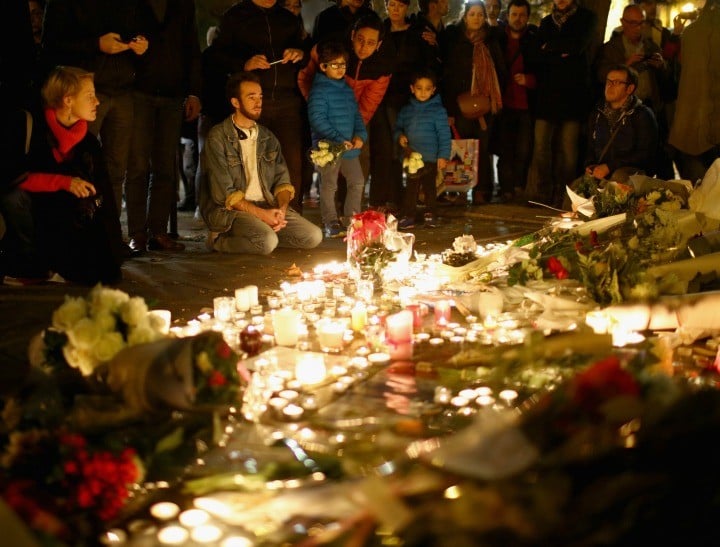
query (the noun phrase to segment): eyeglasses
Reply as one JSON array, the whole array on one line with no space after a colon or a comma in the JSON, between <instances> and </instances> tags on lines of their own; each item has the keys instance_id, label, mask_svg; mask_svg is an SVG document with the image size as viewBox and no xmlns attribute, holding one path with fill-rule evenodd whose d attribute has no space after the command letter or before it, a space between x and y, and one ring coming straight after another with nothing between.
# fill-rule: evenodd
<instances>
[{"instance_id":1,"label":"eyeglasses","mask_svg":"<svg viewBox=\"0 0 720 547\"><path fill-rule=\"evenodd\" d=\"M606 82L605 80L607 86L627 85L630 83L629 82L621 80L606 79Z\"/></svg>"},{"instance_id":2,"label":"eyeglasses","mask_svg":"<svg viewBox=\"0 0 720 547\"><path fill-rule=\"evenodd\" d=\"M643 20L630 20L623 18L620 21L630 26L634 26L637 27L642 25L645 21Z\"/></svg>"},{"instance_id":3,"label":"eyeglasses","mask_svg":"<svg viewBox=\"0 0 720 547\"><path fill-rule=\"evenodd\" d=\"M346 68L347 64L345 63L325 63L325 67L328 68L328 67L334 69L342 69Z\"/></svg>"}]
</instances>

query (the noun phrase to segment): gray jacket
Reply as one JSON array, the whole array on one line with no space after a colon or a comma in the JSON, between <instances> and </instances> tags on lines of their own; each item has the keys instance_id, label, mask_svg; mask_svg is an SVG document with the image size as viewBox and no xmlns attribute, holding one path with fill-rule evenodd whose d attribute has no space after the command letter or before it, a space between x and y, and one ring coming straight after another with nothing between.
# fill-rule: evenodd
<instances>
[{"instance_id":1,"label":"gray jacket","mask_svg":"<svg viewBox=\"0 0 720 547\"><path fill-rule=\"evenodd\" d=\"M227 232L230 228L236 211L230 206L244 197L248 183L246 179L239 137L233 123L229 116L222 122L213 127L209 133L202 154L203 171L201 177L199 201L201 214L210 231L217 232ZM294 188L290 181L289 173L278 141L274 134L264 126L258 125L257 154L258 173L263 194L268 206L277 207L276 195L283 191L289 191L291 200L294 194Z\"/></svg>"}]
</instances>

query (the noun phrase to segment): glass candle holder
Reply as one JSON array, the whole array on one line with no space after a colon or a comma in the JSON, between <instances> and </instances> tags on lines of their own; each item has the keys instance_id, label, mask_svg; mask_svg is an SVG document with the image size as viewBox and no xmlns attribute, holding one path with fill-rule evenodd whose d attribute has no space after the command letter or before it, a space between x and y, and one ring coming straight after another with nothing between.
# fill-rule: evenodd
<instances>
[{"instance_id":1,"label":"glass candle holder","mask_svg":"<svg viewBox=\"0 0 720 547\"><path fill-rule=\"evenodd\" d=\"M213 302L214 316L216 320L223 322L227 322L232 319L235 311L236 302L234 297L220 296L222 297L214 297Z\"/></svg>"}]
</instances>

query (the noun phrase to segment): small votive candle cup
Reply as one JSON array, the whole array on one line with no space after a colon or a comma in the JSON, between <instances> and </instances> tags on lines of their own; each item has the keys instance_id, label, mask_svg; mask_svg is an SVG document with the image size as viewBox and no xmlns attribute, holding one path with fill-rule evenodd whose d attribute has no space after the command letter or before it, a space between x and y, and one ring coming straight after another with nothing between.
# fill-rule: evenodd
<instances>
[{"instance_id":1,"label":"small votive candle cup","mask_svg":"<svg viewBox=\"0 0 720 547\"><path fill-rule=\"evenodd\" d=\"M291 308L283 308L275 312L272 317L272 321L274 334L277 345L290 347L294 346L298 343L300 332L300 316L298 312Z\"/></svg>"},{"instance_id":2,"label":"small votive candle cup","mask_svg":"<svg viewBox=\"0 0 720 547\"><path fill-rule=\"evenodd\" d=\"M222 297L214 297L213 302L214 316L216 320L223 322L227 322L233 319L236 303L235 297L220 296Z\"/></svg>"},{"instance_id":3,"label":"small votive candle cup","mask_svg":"<svg viewBox=\"0 0 720 547\"><path fill-rule=\"evenodd\" d=\"M328 353L335 353L339 352L343 349L345 328L345 322L341 321L336 321L329 319L325 319L318 322L316 328L316 332L319 344L322 351Z\"/></svg>"},{"instance_id":4,"label":"small votive candle cup","mask_svg":"<svg viewBox=\"0 0 720 547\"><path fill-rule=\"evenodd\" d=\"M248 311L250 308L250 295L246 287L235 289L235 305L238 311Z\"/></svg>"}]
</instances>

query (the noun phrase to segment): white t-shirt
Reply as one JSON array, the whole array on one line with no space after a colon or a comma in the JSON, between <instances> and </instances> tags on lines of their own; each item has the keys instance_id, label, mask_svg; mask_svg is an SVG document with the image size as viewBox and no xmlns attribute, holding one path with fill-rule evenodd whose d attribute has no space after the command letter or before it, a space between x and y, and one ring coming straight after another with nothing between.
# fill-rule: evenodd
<instances>
[{"instance_id":1,"label":"white t-shirt","mask_svg":"<svg viewBox=\"0 0 720 547\"><path fill-rule=\"evenodd\" d=\"M240 132L244 133L247 137L246 139L241 139L240 144L246 179L248 182L244 198L248 201L265 201L265 197L262 191L258 173L257 162L257 145L258 131L257 124L248 129L240 128L234 124L236 129Z\"/></svg>"}]
</instances>

